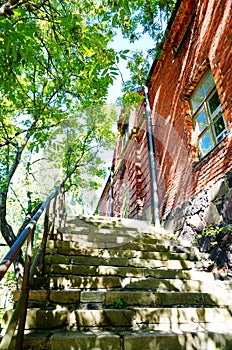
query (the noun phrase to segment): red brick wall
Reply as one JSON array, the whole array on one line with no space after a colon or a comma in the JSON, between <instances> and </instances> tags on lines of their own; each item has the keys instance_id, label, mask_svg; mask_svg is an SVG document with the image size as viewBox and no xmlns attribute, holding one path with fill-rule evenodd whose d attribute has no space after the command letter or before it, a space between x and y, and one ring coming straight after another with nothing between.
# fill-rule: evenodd
<instances>
[{"instance_id":1,"label":"red brick wall","mask_svg":"<svg viewBox=\"0 0 232 350\"><path fill-rule=\"evenodd\" d=\"M158 166L158 175L160 206L161 215L164 216L177 207L204 189L210 182L214 182L232 168L232 148L230 135L225 139L209 154L198 163L196 149L192 139L192 131L191 114L188 99L200 79L208 68L212 70L229 132L232 126L231 113L232 106L231 99L231 87L232 83L231 72L231 43L232 39L231 24L231 1L205 0L200 2L189 1L183 1L174 21L164 48L164 55L155 68L150 82L149 91L150 100L153 110L153 130L156 143L156 155ZM185 35L180 44L179 31L185 31ZM191 24L187 26L188 20L192 15Z\"/></svg>"},{"instance_id":2,"label":"red brick wall","mask_svg":"<svg viewBox=\"0 0 232 350\"><path fill-rule=\"evenodd\" d=\"M108 178L108 180L104 189L100 200L99 201L96 211L98 215L105 216L110 216L110 178Z\"/></svg>"},{"instance_id":3,"label":"red brick wall","mask_svg":"<svg viewBox=\"0 0 232 350\"><path fill-rule=\"evenodd\" d=\"M150 76L149 89L149 97L152 110L152 118L153 136L155 144L156 169L157 175L160 215L164 219L183 204L191 201L195 196L220 179L232 169L232 94L231 90L232 82L232 44L231 18L232 18L231 0L183 0L169 29L169 34L164 45L162 57L156 63ZM124 216L125 206L130 206L129 213L130 217L147 218L147 214L151 205L151 183L147 135L143 103L134 122L138 132L133 131L126 146L123 151L120 132L116 148L114 184L114 216ZM227 126L229 134L203 159L199 161L193 133L192 117L189 102L189 98L204 74L209 68L212 70Z\"/></svg>"},{"instance_id":4,"label":"red brick wall","mask_svg":"<svg viewBox=\"0 0 232 350\"><path fill-rule=\"evenodd\" d=\"M125 216L125 210L130 218L145 218L145 213L151 203L150 178L150 171L148 153L148 148L146 126L146 122L144 117L142 114L136 118L134 126L136 128L131 130L130 136L124 148L122 148L122 138L119 132L118 136L117 149L121 151L115 153L119 156L115 160L115 168L114 183L113 187L114 191L114 216ZM126 211L126 205L129 209Z\"/></svg>"}]
</instances>

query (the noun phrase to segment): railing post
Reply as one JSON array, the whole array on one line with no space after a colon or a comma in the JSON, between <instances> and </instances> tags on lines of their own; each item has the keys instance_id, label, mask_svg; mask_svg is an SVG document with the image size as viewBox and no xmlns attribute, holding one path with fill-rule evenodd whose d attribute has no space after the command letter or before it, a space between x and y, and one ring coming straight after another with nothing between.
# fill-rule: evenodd
<instances>
[{"instance_id":1,"label":"railing post","mask_svg":"<svg viewBox=\"0 0 232 350\"><path fill-rule=\"evenodd\" d=\"M45 254L47 242L49 231L49 220L50 206L50 202L48 206L46 209L44 220L44 226L43 239L43 243L41 257L41 270L43 277L45 273Z\"/></svg>"},{"instance_id":2,"label":"railing post","mask_svg":"<svg viewBox=\"0 0 232 350\"><path fill-rule=\"evenodd\" d=\"M18 330L16 341L16 345L15 350L21 350L23 342L25 325L26 321L27 309L28 302L30 289L30 270L32 258L32 253L34 236L35 228L37 226L34 226L30 233L28 237L28 241L27 246L25 264L23 280L22 291L21 291L23 299L22 307L20 315Z\"/></svg>"},{"instance_id":3,"label":"railing post","mask_svg":"<svg viewBox=\"0 0 232 350\"><path fill-rule=\"evenodd\" d=\"M65 189L63 184L61 184L59 193L58 198L58 226L61 227L63 226L64 221L65 205Z\"/></svg>"}]
</instances>

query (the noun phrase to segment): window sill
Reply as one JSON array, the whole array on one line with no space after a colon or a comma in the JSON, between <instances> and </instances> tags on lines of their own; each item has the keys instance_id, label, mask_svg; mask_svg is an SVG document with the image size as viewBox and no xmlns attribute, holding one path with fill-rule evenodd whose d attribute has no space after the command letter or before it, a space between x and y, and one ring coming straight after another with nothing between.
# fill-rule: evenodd
<instances>
[{"instance_id":1,"label":"window sill","mask_svg":"<svg viewBox=\"0 0 232 350\"><path fill-rule=\"evenodd\" d=\"M212 158L212 157L216 156L217 152L222 148L225 146L225 142L226 142L230 135L228 132L223 139L217 144L212 148L212 150L203 157L194 163L192 167L194 168L192 169L196 171L200 168Z\"/></svg>"}]
</instances>

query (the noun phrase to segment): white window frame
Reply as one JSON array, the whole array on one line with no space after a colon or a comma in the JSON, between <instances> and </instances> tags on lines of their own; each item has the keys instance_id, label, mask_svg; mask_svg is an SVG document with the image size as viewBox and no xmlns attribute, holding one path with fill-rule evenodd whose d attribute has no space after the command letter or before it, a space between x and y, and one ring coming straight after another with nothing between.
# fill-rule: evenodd
<instances>
[{"instance_id":1,"label":"white window frame","mask_svg":"<svg viewBox=\"0 0 232 350\"><path fill-rule=\"evenodd\" d=\"M195 90L190 98L190 103L193 115L193 125L194 131L196 135L197 141L197 146L200 158L202 158L210 152L228 133L219 98L213 78L211 71L209 70L203 77L200 81ZM213 102L218 103L217 107L211 112L211 107L214 107ZM197 97L201 100L197 101Z\"/></svg>"}]
</instances>

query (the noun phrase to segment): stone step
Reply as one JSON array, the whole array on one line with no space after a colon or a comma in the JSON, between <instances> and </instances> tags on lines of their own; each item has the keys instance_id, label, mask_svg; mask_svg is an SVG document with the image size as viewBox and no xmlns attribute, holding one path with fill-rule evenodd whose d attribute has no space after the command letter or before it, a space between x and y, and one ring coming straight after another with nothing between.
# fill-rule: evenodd
<instances>
[{"instance_id":1,"label":"stone step","mask_svg":"<svg viewBox=\"0 0 232 350\"><path fill-rule=\"evenodd\" d=\"M184 332L180 333L170 332L161 332L147 331L136 332L136 334L126 332L120 336L120 335L110 332L103 331L101 334L92 332L79 332L75 331L71 332L54 332L32 333L26 334L25 337L23 349L29 349L33 350L40 349L58 350L71 349L85 350L89 349L104 350L159 350L181 350L185 349L192 350L196 349L201 350L231 350L232 346L232 333L227 331L223 333L216 329L208 333L204 331L196 332Z\"/></svg>"},{"instance_id":2,"label":"stone step","mask_svg":"<svg viewBox=\"0 0 232 350\"><path fill-rule=\"evenodd\" d=\"M144 290L161 291L169 291L178 292L191 291L206 292L217 291L217 289L231 290L232 286L231 283L225 283L228 281L218 281L218 282L206 280L201 281L197 280L165 279L159 279L152 277L144 278L146 277L137 277L139 278L131 277L107 276L80 276L66 275L68 276L37 277L33 279L32 289L73 289L73 288L82 290L93 289L98 289L119 288L132 289L136 290L140 289Z\"/></svg>"},{"instance_id":3,"label":"stone step","mask_svg":"<svg viewBox=\"0 0 232 350\"><path fill-rule=\"evenodd\" d=\"M184 247L186 246L181 247L180 242L176 241L171 241L168 239L157 239L153 242L149 242L151 243L140 241L135 241L127 243L120 245L118 245L117 249L126 250L135 250L148 251L152 252L153 251L157 251L157 246L165 246L167 250L172 251L176 249L189 249L190 251L194 251L194 249L188 246Z\"/></svg>"},{"instance_id":4,"label":"stone step","mask_svg":"<svg viewBox=\"0 0 232 350\"><path fill-rule=\"evenodd\" d=\"M102 328L112 329L116 328L121 329L141 329L144 324L154 330L160 328L163 324L165 329L171 325L173 327L181 324L186 325L194 325L222 323L230 328L232 327L231 309L224 308L186 307L159 308L155 307L145 308L140 307L132 310L128 309L113 309L95 310L79 309L71 311L63 309L29 309L27 313L25 329L29 330L38 329L36 330L49 329L74 329L99 327ZM3 320L2 327L5 329L13 312L10 310L5 313Z\"/></svg>"},{"instance_id":5,"label":"stone step","mask_svg":"<svg viewBox=\"0 0 232 350\"><path fill-rule=\"evenodd\" d=\"M143 277L144 273L144 268L129 267L113 266L106 265L108 266L101 266L75 265L53 264L44 271L51 276L55 276L59 275L66 276L64 275L95 276L108 276L131 277Z\"/></svg>"},{"instance_id":6,"label":"stone step","mask_svg":"<svg viewBox=\"0 0 232 350\"><path fill-rule=\"evenodd\" d=\"M105 299L105 304L113 306L115 305L115 301L120 300L122 303L122 305L129 306L135 306L133 305L142 306L151 305L155 307L164 307L177 306L181 307L188 306L206 306L206 307L215 305L220 306L232 306L231 293L229 292L218 292L213 294L209 293L191 292L159 292L159 293L147 291L148 292L140 291L110 291L106 292Z\"/></svg>"},{"instance_id":7,"label":"stone step","mask_svg":"<svg viewBox=\"0 0 232 350\"><path fill-rule=\"evenodd\" d=\"M136 324L169 324L181 324L214 323L221 323L228 324L231 328L232 322L232 316L231 318L232 311L231 309L215 307L216 308L195 308L189 307L185 308L177 308L173 307L171 308L140 308L134 309L135 315L135 320Z\"/></svg>"},{"instance_id":8,"label":"stone step","mask_svg":"<svg viewBox=\"0 0 232 350\"><path fill-rule=\"evenodd\" d=\"M32 286L33 289L42 289L40 288L49 289L68 289L72 288L85 289L97 289L118 288L122 288L122 278L118 277L104 276L91 277L81 276L68 276L68 275L64 277L60 276L48 277L37 277L33 279Z\"/></svg>"},{"instance_id":9,"label":"stone step","mask_svg":"<svg viewBox=\"0 0 232 350\"><path fill-rule=\"evenodd\" d=\"M207 332L203 330L199 332L189 330L188 332L182 333L171 333L159 332L161 333L153 332L148 332L125 335L123 345L123 350L133 350L137 349L142 350L181 350L185 349L192 350L228 350L232 349L232 332L228 332L224 331L223 333L219 331L215 328L212 332ZM61 348L56 348L58 350Z\"/></svg>"},{"instance_id":10,"label":"stone step","mask_svg":"<svg viewBox=\"0 0 232 350\"><path fill-rule=\"evenodd\" d=\"M119 301L118 307L143 306L168 307L173 306L177 306L181 307L188 306L232 306L231 292L226 291L222 291L214 293L188 292L159 292L159 293L148 291L132 291L128 290L108 291L81 291L73 289L75 290L55 290L51 291L41 290L31 290L29 296L29 301L40 303L43 308L45 303L64 305L76 305L82 303L86 304L93 303L102 303L102 307L107 306L115 307ZM16 290L13 294L13 301L17 301L21 292Z\"/></svg>"},{"instance_id":11,"label":"stone step","mask_svg":"<svg viewBox=\"0 0 232 350\"><path fill-rule=\"evenodd\" d=\"M143 269L144 273L144 277L153 277L159 279L179 279L183 280L206 281L210 282L215 281L215 279L213 273L204 271L194 270L169 269L145 269L147 268Z\"/></svg>"},{"instance_id":12,"label":"stone step","mask_svg":"<svg viewBox=\"0 0 232 350\"><path fill-rule=\"evenodd\" d=\"M94 237L90 239L88 234L85 239L77 234L65 234L61 237L57 237L53 239L49 236L49 240L54 240L54 241L58 240L62 242L71 242L75 243L80 248L86 247L90 248L107 249L114 249L114 248L126 250L139 250L152 251L156 251L156 245L164 245L172 247L173 246L180 246L180 243L177 241L171 241L167 238L168 239L162 238L157 238L146 240L129 239L121 237L109 236L110 237L102 236L98 239Z\"/></svg>"},{"instance_id":13,"label":"stone step","mask_svg":"<svg viewBox=\"0 0 232 350\"><path fill-rule=\"evenodd\" d=\"M158 268L175 269L179 269L186 270L191 269L194 267L194 263L190 261L186 260L170 260L164 261L152 259L143 259L133 258L129 260L129 266L141 267L150 268L155 268L160 269Z\"/></svg>"},{"instance_id":14,"label":"stone step","mask_svg":"<svg viewBox=\"0 0 232 350\"><path fill-rule=\"evenodd\" d=\"M163 234L168 234L168 232L161 228L159 230L155 229L154 225L146 221L137 220L124 218L108 217L103 217L97 216L91 217L68 215L65 221L64 228L70 225L74 225L78 228L79 227L89 227L94 226L100 228L112 228L116 229L118 228L126 230L126 231L131 230L135 230L141 233L149 233L149 232L158 234L162 233Z\"/></svg>"},{"instance_id":15,"label":"stone step","mask_svg":"<svg viewBox=\"0 0 232 350\"><path fill-rule=\"evenodd\" d=\"M97 266L102 265L111 266L109 265L116 266L127 266L129 265L129 261L127 257L112 257L106 258L108 257L88 256L89 255L83 256L75 256L69 255L71 256L56 254L54 255L46 255L45 260L45 264L53 264L51 265L60 264L73 264L78 265Z\"/></svg>"},{"instance_id":16,"label":"stone step","mask_svg":"<svg viewBox=\"0 0 232 350\"><path fill-rule=\"evenodd\" d=\"M74 255L88 255L95 256L118 257L130 257L147 258L146 254L150 254L158 252L175 253L187 253L194 257L195 252L193 248L188 247L174 246L176 245L171 246L163 244L149 245L144 245L142 250L136 249L122 249L118 247L114 249L112 247L108 249L102 248L97 248L82 246L77 242L65 241L57 241L49 240L47 243L47 253L53 254Z\"/></svg>"},{"instance_id":17,"label":"stone step","mask_svg":"<svg viewBox=\"0 0 232 350\"><path fill-rule=\"evenodd\" d=\"M192 265L187 261L169 260L171 261L149 260L141 260L130 259L128 262L128 266L108 266L110 265L102 266L97 266L70 264L56 264L48 265L45 272L51 276L58 275L81 275L91 276L100 275L98 276L107 275L129 276L131 277L142 277L144 274L144 269L164 269L175 270L180 269L187 270L191 269Z\"/></svg>"},{"instance_id":18,"label":"stone step","mask_svg":"<svg viewBox=\"0 0 232 350\"><path fill-rule=\"evenodd\" d=\"M88 227L77 227L69 225L58 229L57 234L48 237L52 240L59 241L73 241L78 242L79 240L83 243L84 241L92 243L111 242L121 243L125 242L132 243L132 242L148 244L155 244L164 242L167 243L167 242L171 245L190 246L188 242L180 241L175 237L163 232L161 233L142 233L137 230L131 230L127 228L119 228L121 229L114 228L112 229L95 227L91 225Z\"/></svg>"},{"instance_id":19,"label":"stone step","mask_svg":"<svg viewBox=\"0 0 232 350\"><path fill-rule=\"evenodd\" d=\"M83 234L90 234L94 233L99 234L109 234L125 236L133 236L151 234L149 233L140 233L138 229L136 228L127 227L119 226L118 227L114 226L114 227L109 225L87 224L78 225L74 223L68 223L66 222L64 226L57 229L58 234L61 233L65 233L69 232ZM165 234L163 235L166 237L169 235Z\"/></svg>"},{"instance_id":20,"label":"stone step","mask_svg":"<svg viewBox=\"0 0 232 350\"><path fill-rule=\"evenodd\" d=\"M158 292L166 291L179 292L186 292L193 291L204 292L219 291L223 289L226 290L231 291L232 287L231 283L221 283L225 281L219 281L220 283L215 283L215 281L210 282L206 280L201 281L199 280L192 280L170 279L158 279L150 277L148 278L129 278L127 283L124 282L124 289L135 289L154 290Z\"/></svg>"},{"instance_id":21,"label":"stone step","mask_svg":"<svg viewBox=\"0 0 232 350\"><path fill-rule=\"evenodd\" d=\"M91 256L87 255L82 256L78 256L69 254L70 255L53 254L55 255L46 255L45 260L45 264L58 264L62 263L67 264L92 265L103 265L124 266L128 266L130 257L115 257L108 258L102 257L98 255L94 256L91 253ZM140 257L138 253L133 258L165 261L170 260L182 260L180 261L188 260L193 261L194 257L188 253L180 253L158 252L143 252Z\"/></svg>"},{"instance_id":22,"label":"stone step","mask_svg":"<svg viewBox=\"0 0 232 350\"><path fill-rule=\"evenodd\" d=\"M89 243L96 243L94 244L103 243L115 243L116 245L121 244L132 242L136 239L134 235L128 236L130 235L122 235L110 234L104 233L106 234L96 232L95 234L94 232L88 233L83 233L75 232L70 230L67 232L59 232L57 235L57 239L64 241L81 242L82 244Z\"/></svg>"},{"instance_id":23,"label":"stone step","mask_svg":"<svg viewBox=\"0 0 232 350\"><path fill-rule=\"evenodd\" d=\"M121 339L119 335L109 332L104 331L99 334L95 334L91 332L77 332L73 331L71 332L52 332L34 333L26 334L24 341L23 349L38 350L36 349L57 350L75 349L80 350L90 350L94 349L99 350L121 350Z\"/></svg>"},{"instance_id":24,"label":"stone step","mask_svg":"<svg viewBox=\"0 0 232 350\"><path fill-rule=\"evenodd\" d=\"M26 320L25 329L28 330L35 329L39 330L44 329L69 329L75 327L111 327L113 328L118 327L122 327L130 328L133 323L134 313L132 310L124 309L117 310L117 309L92 310L80 309L70 311L66 309L46 309L46 310L38 308L32 309L28 309ZM2 326L4 329L8 326L8 321L12 314L12 310L9 310L4 314Z\"/></svg>"}]
</instances>

